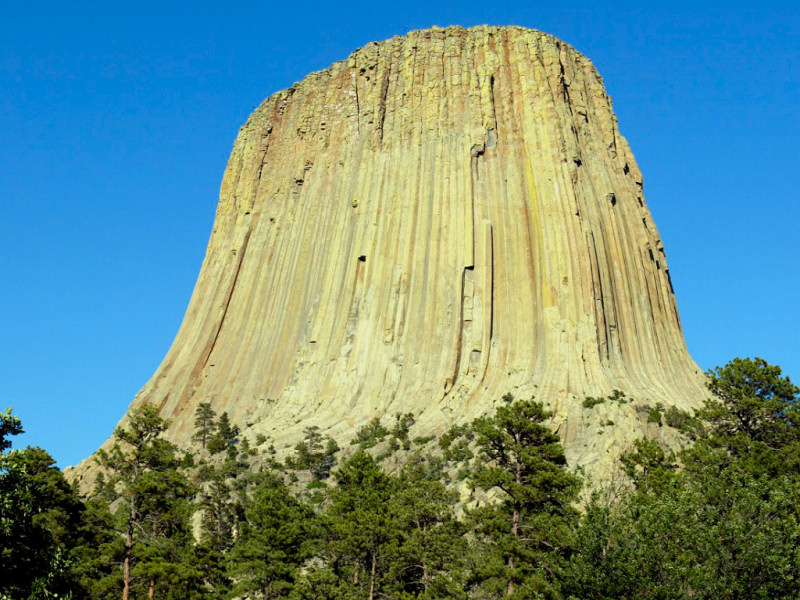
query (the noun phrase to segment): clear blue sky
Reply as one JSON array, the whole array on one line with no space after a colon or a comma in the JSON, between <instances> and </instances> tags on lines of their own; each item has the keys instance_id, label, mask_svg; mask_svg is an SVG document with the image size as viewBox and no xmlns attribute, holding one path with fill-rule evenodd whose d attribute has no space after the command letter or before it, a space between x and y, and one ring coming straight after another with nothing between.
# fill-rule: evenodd
<instances>
[{"instance_id":1,"label":"clear blue sky","mask_svg":"<svg viewBox=\"0 0 800 600\"><path fill-rule=\"evenodd\" d=\"M64 467L90 454L107 437L133 397L159 364L177 331L199 270L212 224L222 173L239 126L264 98L368 43L433 25L516 24L540 29L564 39L591 58L604 77L620 122L644 173L646 197L664 239L689 349L704 370L739 356L762 356L800 382L800 269L798 265L800 217L800 13L795 3L694 2L690 4L659 3L608 4L572 1L563 9L558 2L491 3L487 1L378 3L248 2L5 2L0 20L0 310L4 325L0 345L0 409L13 405L28 431L19 442L45 446Z\"/></svg>"}]
</instances>

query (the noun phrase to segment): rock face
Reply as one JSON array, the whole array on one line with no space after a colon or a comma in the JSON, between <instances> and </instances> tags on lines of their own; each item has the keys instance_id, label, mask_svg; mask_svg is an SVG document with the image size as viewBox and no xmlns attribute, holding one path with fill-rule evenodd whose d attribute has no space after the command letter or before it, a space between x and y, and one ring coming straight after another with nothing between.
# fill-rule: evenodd
<instances>
[{"instance_id":1,"label":"rock face","mask_svg":"<svg viewBox=\"0 0 800 600\"><path fill-rule=\"evenodd\" d=\"M279 449L297 442L305 426L316 425L343 442L372 417L411 411L418 416L415 435L429 434L489 412L504 393L537 398L550 407L571 461L603 476L618 453L648 429L656 431L636 402L691 408L705 396L701 374L686 350L663 246L642 195L642 176L616 119L599 74L588 59L563 42L534 30L486 26L424 30L366 46L342 61L265 100L241 129L223 179L216 219L203 266L183 324L163 363L133 403L153 402L171 422L170 437L180 443L190 443L196 404L208 401L217 412L225 411L248 432L271 435ZM606 396L618 388L637 401L582 407L585 396Z\"/></svg>"}]
</instances>

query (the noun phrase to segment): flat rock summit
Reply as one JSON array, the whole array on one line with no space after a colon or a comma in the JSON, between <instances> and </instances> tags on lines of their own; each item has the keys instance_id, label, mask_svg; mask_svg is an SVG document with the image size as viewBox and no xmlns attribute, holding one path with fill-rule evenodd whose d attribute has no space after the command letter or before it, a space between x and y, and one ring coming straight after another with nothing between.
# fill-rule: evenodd
<instances>
[{"instance_id":1,"label":"flat rock summit","mask_svg":"<svg viewBox=\"0 0 800 600\"><path fill-rule=\"evenodd\" d=\"M369 45L264 101L241 128L223 179L215 222L200 275L180 330L163 362L131 404L153 403L170 422L169 439L191 446L195 409L201 401L229 414L251 440L260 432L272 438L279 451L300 441L304 427L315 425L342 443L375 416L393 420L397 412L416 414L413 435L431 435L491 411L505 393L540 400L554 413L552 424L564 441L569 461L602 478L633 440L648 433L672 444L670 429L648 422L640 404L693 408L706 397L703 375L687 352L663 245L643 196L643 177L620 130L601 77L589 59L553 36L520 27L431 28ZM622 390L629 400L584 407L584 398L609 395Z\"/></svg>"}]
</instances>

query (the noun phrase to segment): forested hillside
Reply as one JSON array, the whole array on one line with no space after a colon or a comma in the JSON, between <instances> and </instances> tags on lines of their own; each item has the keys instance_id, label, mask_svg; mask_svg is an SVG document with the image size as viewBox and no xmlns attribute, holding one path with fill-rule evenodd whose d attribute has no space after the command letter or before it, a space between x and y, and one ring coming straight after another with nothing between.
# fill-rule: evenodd
<instances>
[{"instance_id":1,"label":"forested hillside","mask_svg":"<svg viewBox=\"0 0 800 600\"><path fill-rule=\"evenodd\" d=\"M225 413L217 416L208 403L197 407L194 426L199 451L191 453L164 440L166 423L149 404L134 410L115 432L113 448L97 456L103 473L90 497L79 497L43 448L10 448L24 426L9 408L0 418L0 599L71 599L339 598L343 599L416 598L680 599L798 598L800 588L800 390L777 368L760 359L737 359L708 373L714 399L694 414L644 404L620 394L584 401L586 412L605 402L636 403L652 423L683 432L686 448L674 455L650 439L642 439L620 460L619 475L611 485L595 486L568 468L558 436L548 427L550 415L538 401L505 396L495 413L449 431L438 440L411 437L413 414L373 420L345 447L310 426L292 454L279 460L268 438L247 439Z\"/></svg>"}]
</instances>

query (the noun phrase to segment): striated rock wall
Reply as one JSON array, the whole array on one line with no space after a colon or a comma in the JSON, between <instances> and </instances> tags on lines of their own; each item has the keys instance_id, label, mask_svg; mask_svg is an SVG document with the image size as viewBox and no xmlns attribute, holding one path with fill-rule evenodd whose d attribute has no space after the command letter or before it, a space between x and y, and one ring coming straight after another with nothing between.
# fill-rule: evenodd
<instances>
[{"instance_id":1,"label":"striated rock wall","mask_svg":"<svg viewBox=\"0 0 800 600\"><path fill-rule=\"evenodd\" d=\"M662 243L642 195L642 176L618 125L601 78L590 61L568 45L539 31L485 26L417 31L360 49L346 59L265 100L241 129L224 176L216 219L203 266L182 326L163 363L133 403L154 402L171 422L170 437L189 444L196 404L207 401L251 432L271 435L280 447L294 444L311 424L344 441L373 416L418 413L417 435L431 433L488 412L504 392L541 399L555 411L554 423L565 441L569 459L602 477L621 450L648 428L657 431L633 405L608 402L589 410L581 405L584 396L604 396L618 388L639 401L691 408L705 396L701 374L686 350Z\"/></svg>"}]
</instances>

